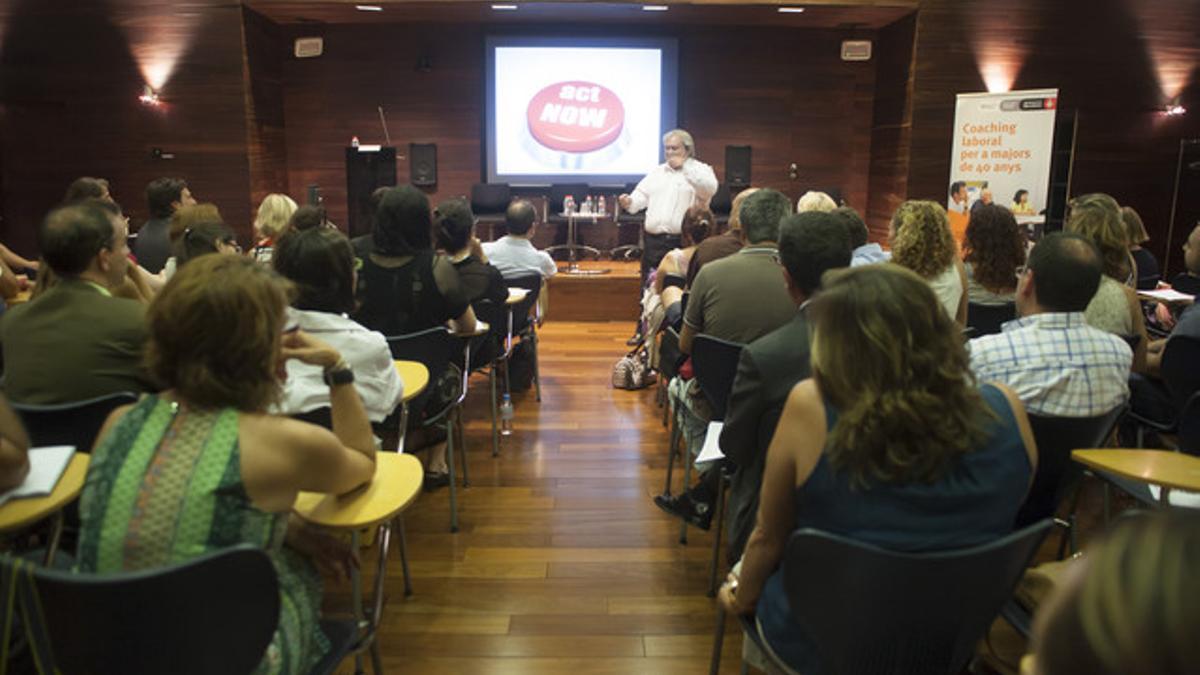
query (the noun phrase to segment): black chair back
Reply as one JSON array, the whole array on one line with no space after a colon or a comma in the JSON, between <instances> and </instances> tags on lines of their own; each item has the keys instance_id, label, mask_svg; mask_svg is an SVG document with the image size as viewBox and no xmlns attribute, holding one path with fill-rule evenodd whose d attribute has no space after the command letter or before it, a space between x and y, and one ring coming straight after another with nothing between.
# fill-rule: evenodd
<instances>
[{"instance_id":1,"label":"black chair back","mask_svg":"<svg viewBox=\"0 0 1200 675\"><path fill-rule=\"evenodd\" d=\"M1037 465L1033 483L1016 519L1016 528L1024 527L1042 519L1053 517L1063 497L1082 475L1084 468L1070 458L1071 450L1103 447L1127 407L1119 406L1106 413L1095 417L1075 418L1046 416L1030 414L1029 421L1037 446Z\"/></svg>"},{"instance_id":2,"label":"black chair back","mask_svg":"<svg viewBox=\"0 0 1200 675\"><path fill-rule=\"evenodd\" d=\"M330 406L324 406L311 411L290 415L291 418L319 426L328 429L332 429L332 410Z\"/></svg>"},{"instance_id":3,"label":"black chair back","mask_svg":"<svg viewBox=\"0 0 1200 675\"><path fill-rule=\"evenodd\" d=\"M971 658L978 643L1007 600L1053 521L1045 520L992 542L965 549L920 553L896 553L836 535L805 528L790 535L784 562L784 584L793 614L817 647L823 672L850 675L910 673L957 675Z\"/></svg>"},{"instance_id":4,"label":"black chair back","mask_svg":"<svg viewBox=\"0 0 1200 675\"><path fill-rule=\"evenodd\" d=\"M1160 372L1168 390L1171 394L1178 409L1182 410L1193 393L1200 391L1200 339L1183 335L1172 335L1164 345Z\"/></svg>"},{"instance_id":5,"label":"black chair back","mask_svg":"<svg viewBox=\"0 0 1200 675\"><path fill-rule=\"evenodd\" d=\"M138 401L138 394L131 392L118 392L92 399L64 404L44 405L24 404L12 401L12 408L17 412L27 431L34 447L53 445L72 445L80 452L90 453L100 429L110 413L116 408Z\"/></svg>"},{"instance_id":6,"label":"black chair back","mask_svg":"<svg viewBox=\"0 0 1200 675\"><path fill-rule=\"evenodd\" d=\"M512 307L514 324L512 333L517 334L523 333L529 327L531 311L539 299L543 281L541 275L524 275L506 279L506 284L511 287L526 289L529 293L526 298Z\"/></svg>"},{"instance_id":7,"label":"black chair back","mask_svg":"<svg viewBox=\"0 0 1200 675\"><path fill-rule=\"evenodd\" d=\"M279 622L280 602L276 572L265 551L247 544L206 554L170 567L128 573L95 575L40 569L32 571L58 673L120 673L124 675L208 675L249 672L261 661ZM3 558L0 562L5 577L11 578L13 559Z\"/></svg>"},{"instance_id":8,"label":"black chair back","mask_svg":"<svg viewBox=\"0 0 1200 675\"><path fill-rule=\"evenodd\" d=\"M676 376L679 368L687 357L679 350L679 333L672 327L667 327L661 334L659 345L659 370L661 377L668 381Z\"/></svg>"},{"instance_id":9,"label":"black chair back","mask_svg":"<svg viewBox=\"0 0 1200 675\"><path fill-rule=\"evenodd\" d=\"M502 343L507 329L507 318L508 314L506 306L487 299L482 299L475 302L473 306L477 319L486 322L489 326L489 331L484 335L472 338L470 352L471 362L470 367L472 371L485 367L503 353Z\"/></svg>"},{"instance_id":10,"label":"black chair back","mask_svg":"<svg viewBox=\"0 0 1200 675\"><path fill-rule=\"evenodd\" d=\"M1179 449L1183 452L1200 457L1200 390L1192 394L1183 408L1179 420L1178 435Z\"/></svg>"},{"instance_id":11,"label":"black chair back","mask_svg":"<svg viewBox=\"0 0 1200 675\"><path fill-rule=\"evenodd\" d=\"M972 303L968 303L967 326L974 329L971 338L1000 333L1003 324L1016 318L1016 312L1015 303L1010 302L1000 305L991 305Z\"/></svg>"},{"instance_id":12,"label":"black chair back","mask_svg":"<svg viewBox=\"0 0 1200 675\"><path fill-rule=\"evenodd\" d=\"M715 421L724 419L729 396L736 375L742 344L723 340L708 335L698 335L693 342L691 355L695 375L712 409L712 419Z\"/></svg>"},{"instance_id":13,"label":"black chair back","mask_svg":"<svg viewBox=\"0 0 1200 675\"><path fill-rule=\"evenodd\" d=\"M565 183L563 184L553 184L550 189L548 210L552 214L561 214L563 210L563 204L566 197L571 196L574 198L577 208L582 206L586 198L589 194L589 186L585 183Z\"/></svg>"},{"instance_id":14,"label":"black chair back","mask_svg":"<svg viewBox=\"0 0 1200 675\"><path fill-rule=\"evenodd\" d=\"M441 381L451 362L461 361L461 349L450 331L444 327L438 326L420 332L386 338L394 359L417 361L423 364L429 372L429 385L425 392L409 403L410 410L415 412L423 409L437 384Z\"/></svg>"},{"instance_id":15,"label":"black chair back","mask_svg":"<svg viewBox=\"0 0 1200 675\"><path fill-rule=\"evenodd\" d=\"M472 211L476 216L501 214L505 212L512 200L511 189L509 183L474 183L471 188L470 199Z\"/></svg>"}]
</instances>

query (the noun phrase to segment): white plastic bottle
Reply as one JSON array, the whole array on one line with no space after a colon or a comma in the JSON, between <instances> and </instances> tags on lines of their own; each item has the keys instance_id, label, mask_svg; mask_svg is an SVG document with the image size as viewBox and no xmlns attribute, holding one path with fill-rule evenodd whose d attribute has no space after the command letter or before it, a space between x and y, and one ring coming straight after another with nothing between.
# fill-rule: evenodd
<instances>
[{"instance_id":1,"label":"white plastic bottle","mask_svg":"<svg viewBox=\"0 0 1200 675\"><path fill-rule=\"evenodd\" d=\"M514 409L511 401L511 397L509 393L504 393L500 407L501 429L501 435L508 436L512 434L512 422L514 415Z\"/></svg>"}]
</instances>

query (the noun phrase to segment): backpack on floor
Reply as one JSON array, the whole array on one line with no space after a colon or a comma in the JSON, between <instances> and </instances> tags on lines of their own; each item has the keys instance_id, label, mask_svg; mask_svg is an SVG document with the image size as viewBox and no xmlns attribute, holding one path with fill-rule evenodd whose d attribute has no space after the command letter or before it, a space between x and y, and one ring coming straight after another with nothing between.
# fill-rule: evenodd
<instances>
[{"instance_id":1,"label":"backpack on floor","mask_svg":"<svg viewBox=\"0 0 1200 675\"><path fill-rule=\"evenodd\" d=\"M635 390L644 388L653 382L648 363L648 353L644 343L617 361L613 368L612 377L612 384L615 389Z\"/></svg>"}]
</instances>

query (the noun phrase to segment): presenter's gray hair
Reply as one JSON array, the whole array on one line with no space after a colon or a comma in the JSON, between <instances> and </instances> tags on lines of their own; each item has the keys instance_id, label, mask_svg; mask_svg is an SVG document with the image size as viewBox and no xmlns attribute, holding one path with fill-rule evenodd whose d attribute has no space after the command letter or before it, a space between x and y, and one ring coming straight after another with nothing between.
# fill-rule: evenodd
<instances>
[{"instance_id":1,"label":"presenter's gray hair","mask_svg":"<svg viewBox=\"0 0 1200 675\"><path fill-rule=\"evenodd\" d=\"M662 140L664 144L673 136L678 138L683 145L689 157L695 156L695 149L694 140L691 134L685 130L681 129L672 129L664 134Z\"/></svg>"}]
</instances>

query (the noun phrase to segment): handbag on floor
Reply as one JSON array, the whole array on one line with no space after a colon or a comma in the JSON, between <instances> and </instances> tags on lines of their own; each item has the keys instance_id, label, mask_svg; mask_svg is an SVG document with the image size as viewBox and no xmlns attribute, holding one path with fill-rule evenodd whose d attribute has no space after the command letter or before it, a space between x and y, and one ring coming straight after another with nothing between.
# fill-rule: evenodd
<instances>
[{"instance_id":1,"label":"handbag on floor","mask_svg":"<svg viewBox=\"0 0 1200 675\"><path fill-rule=\"evenodd\" d=\"M647 387L654 381L649 369L647 348L643 343L617 361L613 368L612 375L612 384L615 389L635 390Z\"/></svg>"}]
</instances>

